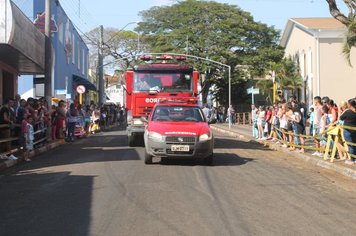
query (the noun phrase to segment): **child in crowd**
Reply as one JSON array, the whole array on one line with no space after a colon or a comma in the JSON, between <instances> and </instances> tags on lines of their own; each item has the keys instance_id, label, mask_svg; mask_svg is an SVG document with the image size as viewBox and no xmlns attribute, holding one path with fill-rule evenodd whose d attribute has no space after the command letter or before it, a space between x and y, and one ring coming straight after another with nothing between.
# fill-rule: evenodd
<instances>
[{"instance_id":1,"label":"child in crowd","mask_svg":"<svg viewBox=\"0 0 356 236\"><path fill-rule=\"evenodd\" d=\"M328 114L329 109L327 105L324 105L322 108L322 116L320 122L320 134L322 134L320 142L320 148L323 150L325 148L327 141L326 136L327 138L326 134L323 134L326 130L328 126L330 123L330 118ZM323 153L320 153L319 156L323 156Z\"/></svg>"},{"instance_id":2,"label":"child in crowd","mask_svg":"<svg viewBox=\"0 0 356 236\"><path fill-rule=\"evenodd\" d=\"M31 161L30 157L29 159L30 151L34 150L33 149L34 131L33 125L32 127L33 120L32 116L27 117L29 118L23 120L23 125L25 128L24 130L25 146L24 160L28 162L29 161Z\"/></svg>"}]
</instances>

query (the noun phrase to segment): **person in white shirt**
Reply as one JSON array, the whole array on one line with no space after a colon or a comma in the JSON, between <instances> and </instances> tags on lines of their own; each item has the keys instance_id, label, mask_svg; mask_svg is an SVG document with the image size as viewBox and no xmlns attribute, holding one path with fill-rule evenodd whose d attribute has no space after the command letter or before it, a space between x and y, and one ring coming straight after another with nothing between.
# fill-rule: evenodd
<instances>
[{"instance_id":1,"label":"person in white shirt","mask_svg":"<svg viewBox=\"0 0 356 236\"><path fill-rule=\"evenodd\" d=\"M205 104L203 109L202 110L207 120L209 120L210 116L210 109L209 109L207 104Z\"/></svg>"},{"instance_id":2,"label":"person in white shirt","mask_svg":"<svg viewBox=\"0 0 356 236\"><path fill-rule=\"evenodd\" d=\"M258 110L255 105L256 104L252 104L251 107L251 111L252 127L252 133L254 138L258 139L258 135L257 118L257 114Z\"/></svg>"},{"instance_id":3,"label":"person in white shirt","mask_svg":"<svg viewBox=\"0 0 356 236\"><path fill-rule=\"evenodd\" d=\"M234 124L235 122L235 110L232 105L230 105L227 111L227 115L229 119L229 123Z\"/></svg>"},{"instance_id":4,"label":"person in white shirt","mask_svg":"<svg viewBox=\"0 0 356 236\"><path fill-rule=\"evenodd\" d=\"M266 123L266 112L264 107L262 106L260 106L258 112L257 120L258 134L258 138L260 139L264 138L264 127Z\"/></svg>"}]
</instances>

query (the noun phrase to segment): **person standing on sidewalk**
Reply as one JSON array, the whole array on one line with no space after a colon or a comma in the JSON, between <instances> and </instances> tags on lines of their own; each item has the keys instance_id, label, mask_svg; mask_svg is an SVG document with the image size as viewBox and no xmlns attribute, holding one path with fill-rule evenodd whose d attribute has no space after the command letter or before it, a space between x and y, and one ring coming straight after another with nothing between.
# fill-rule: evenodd
<instances>
[{"instance_id":1,"label":"person standing on sidewalk","mask_svg":"<svg viewBox=\"0 0 356 236\"><path fill-rule=\"evenodd\" d=\"M266 124L266 112L264 107L262 106L260 106L258 111L257 118L258 135L258 139L260 139L264 138L264 128Z\"/></svg>"},{"instance_id":2,"label":"person standing on sidewalk","mask_svg":"<svg viewBox=\"0 0 356 236\"><path fill-rule=\"evenodd\" d=\"M50 120L51 126L51 135L52 141L56 140L57 136L56 137L57 131L57 119L58 113L56 108L54 104L53 106L52 104L50 112L50 116L51 122Z\"/></svg>"},{"instance_id":3,"label":"person standing on sidewalk","mask_svg":"<svg viewBox=\"0 0 356 236\"><path fill-rule=\"evenodd\" d=\"M24 127L24 131L23 129L25 142L24 148L25 150L24 156L24 160L28 162L32 160L29 157L30 153L33 149L34 133L34 127L32 126L33 120L34 119L30 116L24 118L22 126Z\"/></svg>"},{"instance_id":4,"label":"person standing on sidewalk","mask_svg":"<svg viewBox=\"0 0 356 236\"><path fill-rule=\"evenodd\" d=\"M355 128L356 128L356 99L354 98L355 99L351 99L348 101L348 105L349 109L345 110L345 112L340 116L340 120L342 120L345 126L349 126ZM356 142L356 131L344 128L344 137L345 141L351 143L355 144ZM356 147L352 145L348 145L348 150L350 154L356 155ZM351 159L345 161L345 164L352 165L356 164L356 158L352 157L351 158Z\"/></svg>"},{"instance_id":5,"label":"person standing on sidewalk","mask_svg":"<svg viewBox=\"0 0 356 236\"><path fill-rule=\"evenodd\" d=\"M272 120L272 116L273 112L272 113L273 108L269 106L266 109L266 122L264 128L264 135L263 139L268 139L271 133Z\"/></svg>"},{"instance_id":6,"label":"person standing on sidewalk","mask_svg":"<svg viewBox=\"0 0 356 236\"><path fill-rule=\"evenodd\" d=\"M231 104L227 110L227 114L229 121L229 123L234 124L235 124L235 110Z\"/></svg>"},{"instance_id":7,"label":"person standing on sidewalk","mask_svg":"<svg viewBox=\"0 0 356 236\"><path fill-rule=\"evenodd\" d=\"M208 104L205 104L203 108L202 109L202 110L204 114L206 119L209 120L210 118L210 109L208 108Z\"/></svg>"},{"instance_id":8,"label":"person standing on sidewalk","mask_svg":"<svg viewBox=\"0 0 356 236\"><path fill-rule=\"evenodd\" d=\"M314 111L313 116L314 114L313 121L313 136L317 136L320 132L320 125L322 114L322 110L321 97L319 96L315 96L314 99ZM316 150L312 155L320 156L321 155L320 148L320 142L318 138L316 138L314 139Z\"/></svg>"},{"instance_id":9,"label":"person standing on sidewalk","mask_svg":"<svg viewBox=\"0 0 356 236\"><path fill-rule=\"evenodd\" d=\"M293 109L292 122L294 137L294 144L298 146L301 146L299 152L304 153L305 151L304 147L305 141L303 136L298 136L300 135L304 135L305 129L303 119L303 115L301 111L300 110L300 105L296 103Z\"/></svg>"},{"instance_id":10,"label":"person standing on sidewalk","mask_svg":"<svg viewBox=\"0 0 356 236\"><path fill-rule=\"evenodd\" d=\"M66 106L65 101L61 100L62 101L59 101L57 109L57 117L56 121L57 125L56 129L57 131L57 138L59 139L63 139L64 137L65 126L66 110Z\"/></svg>"},{"instance_id":11,"label":"person standing on sidewalk","mask_svg":"<svg viewBox=\"0 0 356 236\"><path fill-rule=\"evenodd\" d=\"M1 139L9 139L11 136L11 131L10 126L13 126L13 121L11 118L11 114L10 107L12 107L14 103L15 102L11 99L6 99L4 105L1 107L0 112L0 135ZM7 152L11 150L11 141L8 141L0 143L0 152Z\"/></svg>"},{"instance_id":12,"label":"person standing on sidewalk","mask_svg":"<svg viewBox=\"0 0 356 236\"><path fill-rule=\"evenodd\" d=\"M258 139L258 135L257 118L257 114L258 110L255 105L256 104L252 104L251 106L251 110L252 126L252 134L255 139Z\"/></svg>"},{"instance_id":13,"label":"person standing on sidewalk","mask_svg":"<svg viewBox=\"0 0 356 236\"><path fill-rule=\"evenodd\" d=\"M74 103L71 103L70 106L69 110L66 113L67 122L68 126L68 135L67 139L69 142L73 142L74 140L75 124L77 123L78 119L78 112L76 108L75 107Z\"/></svg>"}]
</instances>

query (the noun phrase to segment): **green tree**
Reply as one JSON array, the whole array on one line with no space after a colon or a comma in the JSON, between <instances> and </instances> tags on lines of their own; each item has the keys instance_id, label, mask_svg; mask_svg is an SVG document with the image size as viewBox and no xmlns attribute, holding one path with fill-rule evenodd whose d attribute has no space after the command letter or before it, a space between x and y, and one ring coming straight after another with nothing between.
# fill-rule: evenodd
<instances>
[{"instance_id":1,"label":"green tree","mask_svg":"<svg viewBox=\"0 0 356 236\"><path fill-rule=\"evenodd\" d=\"M277 44L279 33L274 28L255 21L249 13L242 10L237 6L209 1L185 0L187 1L180 1L170 6L154 7L140 13L142 20L136 30L143 33L152 52L166 52L185 53L217 61L221 63L230 65L232 69L232 93L233 103L242 103L246 98L245 86L246 82L252 75L259 75L264 73L268 67L268 62L273 61L280 61L283 57L283 51ZM228 88L227 73L227 69L202 61L195 61L193 65L206 75L203 97L206 98L207 92L212 85L216 85L215 96L221 103L227 104L227 95ZM250 65L249 70L240 69L239 65Z\"/></svg>"},{"instance_id":2,"label":"green tree","mask_svg":"<svg viewBox=\"0 0 356 236\"><path fill-rule=\"evenodd\" d=\"M301 88L303 88L303 80L301 76L300 75L299 66L298 62L293 61L291 58L286 58L282 60L280 64L275 67L277 67L276 76L276 81L279 83L280 89L285 90L291 90L293 95L297 95L297 90Z\"/></svg>"},{"instance_id":3,"label":"green tree","mask_svg":"<svg viewBox=\"0 0 356 236\"><path fill-rule=\"evenodd\" d=\"M136 63L137 56L146 48L144 38L140 37L137 32L120 30L113 28L105 28L103 32L103 50L104 64L108 64L108 67L115 69L120 68L121 70L125 70ZM97 63L99 46L100 30L99 28L96 28L85 34L85 37L83 37L89 47L90 51L89 59L92 63L90 65L92 71L96 71L97 67Z\"/></svg>"},{"instance_id":4,"label":"green tree","mask_svg":"<svg viewBox=\"0 0 356 236\"><path fill-rule=\"evenodd\" d=\"M256 85L259 89L261 94L265 96L266 98L266 102L272 104L273 94L273 81L271 80L261 80L257 81Z\"/></svg>"},{"instance_id":5,"label":"green tree","mask_svg":"<svg viewBox=\"0 0 356 236\"><path fill-rule=\"evenodd\" d=\"M326 0L329 6L329 10L331 15L347 27L347 31L344 44L343 51L344 54L350 66L351 66L351 59L350 57L352 48L356 46L356 1L354 0L345 0L343 1L346 5L349 11L347 16L340 11L337 5L336 0Z\"/></svg>"}]
</instances>

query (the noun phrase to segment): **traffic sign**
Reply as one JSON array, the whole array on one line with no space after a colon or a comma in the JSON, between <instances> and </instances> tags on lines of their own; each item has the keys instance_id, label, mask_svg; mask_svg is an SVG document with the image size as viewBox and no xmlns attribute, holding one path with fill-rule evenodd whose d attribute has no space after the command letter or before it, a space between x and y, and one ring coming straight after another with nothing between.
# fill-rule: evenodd
<instances>
[{"instance_id":1,"label":"traffic sign","mask_svg":"<svg viewBox=\"0 0 356 236\"><path fill-rule=\"evenodd\" d=\"M254 104L254 96L255 94L259 94L259 89L258 88L254 88L252 85L252 87L247 89L247 93L250 94L252 94L252 104Z\"/></svg>"},{"instance_id":2,"label":"traffic sign","mask_svg":"<svg viewBox=\"0 0 356 236\"><path fill-rule=\"evenodd\" d=\"M76 91L80 94L82 94L86 92L86 89L84 85L79 85L76 87Z\"/></svg>"},{"instance_id":3,"label":"traffic sign","mask_svg":"<svg viewBox=\"0 0 356 236\"><path fill-rule=\"evenodd\" d=\"M258 88L250 87L252 88L248 88L247 91L248 94L259 94L259 89Z\"/></svg>"}]
</instances>

